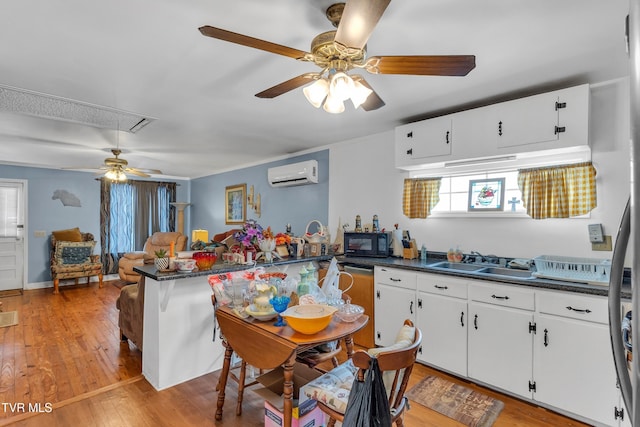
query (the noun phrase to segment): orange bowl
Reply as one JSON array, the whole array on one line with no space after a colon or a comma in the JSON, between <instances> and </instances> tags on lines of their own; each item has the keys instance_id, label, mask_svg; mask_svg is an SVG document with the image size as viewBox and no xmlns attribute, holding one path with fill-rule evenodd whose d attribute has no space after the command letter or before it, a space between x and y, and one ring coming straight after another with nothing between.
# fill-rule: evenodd
<instances>
[{"instance_id":1,"label":"orange bowl","mask_svg":"<svg viewBox=\"0 0 640 427\"><path fill-rule=\"evenodd\" d=\"M199 270L206 270L210 269L215 263L217 259L217 254L214 252L196 252L191 256L196 262L196 264Z\"/></svg>"},{"instance_id":2,"label":"orange bowl","mask_svg":"<svg viewBox=\"0 0 640 427\"><path fill-rule=\"evenodd\" d=\"M295 306L289 307L286 311L282 313L282 317L286 319L288 325L297 332L304 334L314 334L323 330L329 325L333 316L337 309L334 307L322 304L303 304Z\"/></svg>"}]
</instances>

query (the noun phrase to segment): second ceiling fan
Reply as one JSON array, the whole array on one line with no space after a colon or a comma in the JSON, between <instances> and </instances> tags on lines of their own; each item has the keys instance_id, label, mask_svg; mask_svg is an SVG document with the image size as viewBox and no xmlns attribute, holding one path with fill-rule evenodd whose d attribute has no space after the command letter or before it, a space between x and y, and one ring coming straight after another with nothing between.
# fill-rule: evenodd
<instances>
[{"instance_id":1,"label":"second ceiling fan","mask_svg":"<svg viewBox=\"0 0 640 427\"><path fill-rule=\"evenodd\" d=\"M311 104L317 108L321 106L330 113L341 113L344 109L344 101L351 99L356 109L360 106L367 111L374 110L386 105L361 75L348 73L355 69L363 69L372 74L393 74L447 76L465 76L475 67L475 55L366 56L366 44L372 32L391 0L350 0L345 3L338 3L329 7L326 12L327 17L337 29L320 34L314 38L311 44L311 52L307 52L214 27L206 26L198 28L203 35L285 56L301 61L314 62L322 71L305 73L260 92L256 96L262 98L274 98L299 87L309 84L304 90L305 95Z\"/></svg>"}]
</instances>

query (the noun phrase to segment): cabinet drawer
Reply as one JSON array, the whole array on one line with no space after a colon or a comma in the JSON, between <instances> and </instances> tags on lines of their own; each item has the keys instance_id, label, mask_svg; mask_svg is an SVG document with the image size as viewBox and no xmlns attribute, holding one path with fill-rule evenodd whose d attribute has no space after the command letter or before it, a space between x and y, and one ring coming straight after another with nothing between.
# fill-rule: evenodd
<instances>
[{"instance_id":1,"label":"cabinet drawer","mask_svg":"<svg viewBox=\"0 0 640 427\"><path fill-rule=\"evenodd\" d=\"M607 298L603 297L557 292L541 291L536 293L538 311L542 313L606 324L608 323L608 302Z\"/></svg>"},{"instance_id":2,"label":"cabinet drawer","mask_svg":"<svg viewBox=\"0 0 640 427\"><path fill-rule=\"evenodd\" d=\"M467 280L443 275L433 274L417 274L417 289L422 292L446 296L464 299L467 299Z\"/></svg>"},{"instance_id":3,"label":"cabinet drawer","mask_svg":"<svg viewBox=\"0 0 640 427\"><path fill-rule=\"evenodd\" d=\"M376 266L375 269L375 282L382 284L416 290L416 273L408 271Z\"/></svg>"},{"instance_id":4,"label":"cabinet drawer","mask_svg":"<svg viewBox=\"0 0 640 427\"><path fill-rule=\"evenodd\" d=\"M535 300L533 291L519 289L510 286L490 285L481 284L474 282L469 284L469 295L471 300L509 307L533 311L535 307Z\"/></svg>"}]
</instances>

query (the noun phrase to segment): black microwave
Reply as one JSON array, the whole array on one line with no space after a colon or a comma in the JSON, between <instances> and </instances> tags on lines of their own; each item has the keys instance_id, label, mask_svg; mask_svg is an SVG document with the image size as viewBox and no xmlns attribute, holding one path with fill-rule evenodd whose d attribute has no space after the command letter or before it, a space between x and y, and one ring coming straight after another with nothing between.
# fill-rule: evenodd
<instances>
[{"instance_id":1,"label":"black microwave","mask_svg":"<svg viewBox=\"0 0 640 427\"><path fill-rule=\"evenodd\" d=\"M344 251L345 255L352 256L379 257L390 257L390 252L391 232L344 232Z\"/></svg>"}]
</instances>

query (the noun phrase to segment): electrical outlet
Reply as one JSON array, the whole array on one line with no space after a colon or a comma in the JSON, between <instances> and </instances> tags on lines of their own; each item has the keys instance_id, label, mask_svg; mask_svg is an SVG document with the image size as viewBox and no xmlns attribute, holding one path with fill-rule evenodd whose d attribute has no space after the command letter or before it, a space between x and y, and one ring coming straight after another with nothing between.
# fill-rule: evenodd
<instances>
[{"instance_id":1,"label":"electrical outlet","mask_svg":"<svg viewBox=\"0 0 640 427\"><path fill-rule=\"evenodd\" d=\"M612 239L610 235L605 235L604 238L604 242L600 243L592 243L592 250L595 251L612 251Z\"/></svg>"},{"instance_id":2,"label":"electrical outlet","mask_svg":"<svg viewBox=\"0 0 640 427\"><path fill-rule=\"evenodd\" d=\"M34 237L46 237L46 232L41 230L38 230L34 231Z\"/></svg>"}]
</instances>

